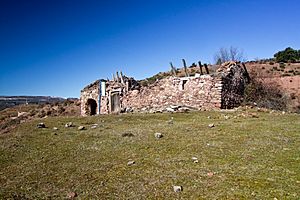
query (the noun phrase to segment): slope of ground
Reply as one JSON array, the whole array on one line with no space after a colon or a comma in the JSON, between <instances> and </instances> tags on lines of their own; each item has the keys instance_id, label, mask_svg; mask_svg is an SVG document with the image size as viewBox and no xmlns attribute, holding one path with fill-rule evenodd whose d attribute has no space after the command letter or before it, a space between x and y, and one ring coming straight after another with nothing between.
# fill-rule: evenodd
<instances>
[{"instance_id":1,"label":"slope of ground","mask_svg":"<svg viewBox=\"0 0 300 200\"><path fill-rule=\"evenodd\" d=\"M283 91L287 96L289 100L289 110L296 112L300 112L300 63L281 63L267 62L263 63L257 62L247 62L246 66L250 74L255 74L255 77L261 80L265 84L269 84L273 85Z\"/></svg>"},{"instance_id":2,"label":"slope of ground","mask_svg":"<svg viewBox=\"0 0 300 200\"><path fill-rule=\"evenodd\" d=\"M0 199L61 199L66 198L68 194L79 199L229 199L297 199L300 195L300 151L299 114L285 114L277 112L264 112L255 109L221 112L202 112L163 114L131 114L89 117L50 117L21 124L10 134L0 134ZM176 193L172 190L174 185L182 186L184 191ZM36 125L43 121L47 128L38 129ZM161 132L164 136L159 139L154 137L154 132ZM65 124L71 120L76 126L67 128ZM78 131L80 125L86 126L86 130ZM198 157L198 163L192 162L192 157ZM136 162L130 166L126 164L131 160ZM215 127L210 128L208 125L213 123ZM58 131L52 128L58 126Z\"/></svg>"},{"instance_id":3,"label":"slope of ground","mask_svg":"<svg viewBox=\"0 0 300 200\"><path fill-rule=\"evenodd\" d=\"M45 118L51 116L80 116L80 104L79 100L65 100L64 102L60 102L44 104L23 104L8 108L0 111L0 134L8 132L19 124L35 119Z\"/></svg>"}]
</instances>

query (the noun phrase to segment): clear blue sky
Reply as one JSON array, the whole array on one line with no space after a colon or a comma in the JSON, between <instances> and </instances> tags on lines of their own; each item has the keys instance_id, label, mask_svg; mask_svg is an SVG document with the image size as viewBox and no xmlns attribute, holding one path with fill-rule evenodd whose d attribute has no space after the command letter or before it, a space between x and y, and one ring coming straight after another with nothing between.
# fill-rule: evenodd
<instances>
[{"instance_id":1,"label":"clear blue sky","mask_svg":"<svg viewBox=\"0 0 300 200\"><path fill-rule=\"evenodd\" d=\"M96 79L110 77L116 70L121 70L127 75L142 79L153 75L161 71L168 71L170 60L177 67L181 67L181 59L185 58L188 64L198 61L212 63L215 52L221 47L234 46L243 49L247 60L272 57L274 53L287 47L300 48L300 0L294 0L183 0L141 0L137 1L127 0L120 1L108 0L0 0L0 95L45 95L67 97L79 97L82 88Z\"/></svg>"}]
</instances>

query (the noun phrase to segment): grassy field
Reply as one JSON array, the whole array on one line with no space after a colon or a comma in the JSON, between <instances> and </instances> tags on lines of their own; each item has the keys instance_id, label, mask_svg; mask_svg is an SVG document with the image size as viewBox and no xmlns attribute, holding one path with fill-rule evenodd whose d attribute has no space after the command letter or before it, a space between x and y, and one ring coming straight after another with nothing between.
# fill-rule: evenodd
<instances>
[{"instance_id":1,"label":"grassy field","mask_svg":"<svg viewBox=\"0 0 300 200\"><path fill-rule=\"evenodd\" d=\"M161 114L133 114L87 117L55 117L38 120L22 124L10 133L0 135L0 199L66 199L68 192L76 192L76 199L300 199L300 116L296 114L288 114L261 112L254 110L241 110L228 112L204 112ZM183 187L183 191L175 193L172 188L175 184ZM44 122L48 128L38 129L35 125L40 122ZM159 139L154 137L154 132L161 132L164 136ZM67 128L63 126L70 121L74 123L75 127ZM199 162L194 164L191 157L197 157ZM78 131L80 125L85 126L87 130ZM127 166L129 160L134 160L135 164ZM96 123L97 127L92 130L91 126ZM207 127L212 123L216 126L212 128ZM59 130L52 129L57 126Z\"/></svg>"}]
</instances>

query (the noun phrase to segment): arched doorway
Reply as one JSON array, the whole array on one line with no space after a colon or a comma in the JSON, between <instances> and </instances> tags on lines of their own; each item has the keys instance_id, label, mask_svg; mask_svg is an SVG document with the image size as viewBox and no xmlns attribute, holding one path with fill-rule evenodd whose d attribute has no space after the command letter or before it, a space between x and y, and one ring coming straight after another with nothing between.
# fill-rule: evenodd
<instances>
[{"instance_id":1,"label":"arched doorway","mask_svg":"<svg viewBox=\"0 0 300 200\"><path fill-rule=\"evenodd\" d=\"M95 100L93 99L88 99L86 103L86 114L89 115L95 115L97 112L97 104Z\"/></svg>"}]
</instances>

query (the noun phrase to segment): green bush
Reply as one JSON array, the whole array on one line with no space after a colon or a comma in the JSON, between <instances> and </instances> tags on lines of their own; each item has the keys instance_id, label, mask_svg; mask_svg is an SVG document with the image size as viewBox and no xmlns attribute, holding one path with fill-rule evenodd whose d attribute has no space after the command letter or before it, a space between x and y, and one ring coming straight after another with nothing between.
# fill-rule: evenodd
<instances>
[{"instance_id":1,"label":"green bush","mask_svg":"<svg viewBox=\"0 0 300 200\"><path fill-rule=\"evenodd\" d=\"M276 60L276 62L296 62L300 60L300 50L294 50L293 48L289 47L288 48L284 49L286 50L280 51L274 54L274 56Z\"/></svg>"}]
</instances>

